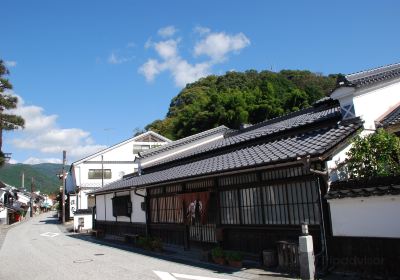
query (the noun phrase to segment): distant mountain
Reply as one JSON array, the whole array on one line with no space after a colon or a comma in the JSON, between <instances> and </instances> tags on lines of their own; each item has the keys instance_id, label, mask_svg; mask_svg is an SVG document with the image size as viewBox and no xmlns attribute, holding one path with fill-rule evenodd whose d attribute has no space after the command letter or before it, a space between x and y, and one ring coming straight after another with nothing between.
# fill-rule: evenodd
<instances>
[{"instance_id":1,"label":"distant mountain","mask_svg":"<svg viewBox=\"0 0 400 280\"><path fill-rule=\"evenodd\" d=\"M32 177L34 178L34 185L35 191L39 190L43 193L50 194L58 191L62 183L57 176L62 170L62 164L44 163L40 164L33 165L23 164L7 164L0 168L0 181L16 187L22 187L22 172L25 176L24 185L25 189L30 190ZM69 166L65 168L68 170Z\"/></svg>"}]
</instances>

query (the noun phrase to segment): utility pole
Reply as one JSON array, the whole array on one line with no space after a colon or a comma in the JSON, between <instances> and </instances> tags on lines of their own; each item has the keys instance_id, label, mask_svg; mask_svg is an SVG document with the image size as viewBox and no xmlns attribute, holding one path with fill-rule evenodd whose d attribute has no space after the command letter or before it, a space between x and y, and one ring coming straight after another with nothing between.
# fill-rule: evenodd
<instances>
[{"instance_id":1,"label":"utility pole","mask_svg":"<svg viewBox=\"0 0 400 280\"><path fill-rule=\"evenodd\" d=\"M32 176L31 181L31 188L30 203L30 209L31 207L30 216L32 219L33 215L33 199L34 183L34 179Z\"/></svg>"},{"instance_id":2,"label":"utility pole","mask_svg":"<svg viewBox=\"0 0 400 280\"><path fill-rule=\"evenodd\" d=\"M64 225L65 221L65 182L66 182L65 178L66 174L65 174L66 156L66 152L64 149L63 154L63 158L62 175L63 184L62 193L62 213L61 211L62 217L62 222Z\"/></svg>"},{"instance_id":3,"label":"utility pole","mask_svg":"<svg viewBox=\"0 0 400 280\"><path fill-rule=\"evenodd\" d=\"M24 178L25 180L24 175L24 171L22 171L22 186L21 184L22 189L25 189L24 184Z\"/></svg>"}]
</instances>

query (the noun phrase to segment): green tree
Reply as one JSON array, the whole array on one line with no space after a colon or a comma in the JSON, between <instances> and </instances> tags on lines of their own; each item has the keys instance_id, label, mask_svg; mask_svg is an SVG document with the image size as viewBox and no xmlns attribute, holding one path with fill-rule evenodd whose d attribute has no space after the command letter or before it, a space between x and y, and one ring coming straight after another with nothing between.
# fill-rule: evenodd
<instances>
[{"instance_id":1,"label":"green tree","mask_svg":"<svg viewBox=\"0 0 400 280\"><path fill-rule=\"evenodd\" d=\"M351 179L367 179L375 177L390 176L395 176L400 175L400 139L393 134L389 133L382 129L378 129L376 132L365 137L358 136L354 139L352 147L347 154L349 157L347 167Z\"/></svg>"},{"instance_id":2,"label":"green tree","mask_svg":"<svg viewBox=\"0 0 400 280\"><path fill-rule=\"evenodd\" d=\"M242 123L256 123L280 116L286 113L303 109L309 106L332 91L336 85L336 75L325 76L308 71L286 70L279 72L249 70L244 72L231 71L219 76L213 75L202 78L195 82L187 85L179 94L172 99L166 118L162 120L157 120L145 127L172 139L178 139L222 125L238 129Z\"/></svg>"},{"instance_id":3,"label":"green tree","mask_svg":"<svg viewBox=\"0 0 400 280\"><path fill-rule=\"evenodd\" d=\"M8 113L7 110L16 108L18 100L17 97L11 95L7 93L7 89L8 90L12 89L12 86L8 79L4 77L10 73L4 64L3 60L0 60L0 166L4 165L5 161L5 156L2 150L3 131L7 131L14 130L19 128L23 128L24 124L24 119L20 116Z\"/></svg>"}]
</instances>

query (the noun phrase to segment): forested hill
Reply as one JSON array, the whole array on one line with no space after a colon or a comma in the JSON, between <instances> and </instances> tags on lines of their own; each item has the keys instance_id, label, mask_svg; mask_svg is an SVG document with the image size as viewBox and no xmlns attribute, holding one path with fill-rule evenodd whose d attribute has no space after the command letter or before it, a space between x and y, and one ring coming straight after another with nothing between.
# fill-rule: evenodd
<instances>
[{"instance_id":1,"label":"forested hill","mask_svg":"<svg viewBox=\"0 0 400 280\"><path fill-rule=\"evenodd\" d=\"M34 180L35 191L39 190L43 193L49 194L57 192L62 183L57 176L62 169L62 165L60 164L43 163L43 164L30 165L26 164L7 164L0 168L0 181L16 187L21 187L21 174L24 173L25 181L25 189L30 190L31 183L31 179L33 176Z\"/></svg>"},{"instance_id":2,"label":"forested hill","mask_svg":"<svg viewBox=\"0 0 400 280\"><path fill-rule=\"evenodd\" d=\"M238 128L241 124L256 123L308 107L317 100L329 94L335 87L338 74L326 76L308 71L292 70L283 70L279 72L249 70L245 72L228 72L224 75L220 76L213 75L203 78L196 82L187 85L177 96L172 99L167 115L163 120L157 120L147 126L146 130L150 129L172 139L178 139L216 127L220 125L225 125L231 128Z\"/></svg>"}]
</instances>

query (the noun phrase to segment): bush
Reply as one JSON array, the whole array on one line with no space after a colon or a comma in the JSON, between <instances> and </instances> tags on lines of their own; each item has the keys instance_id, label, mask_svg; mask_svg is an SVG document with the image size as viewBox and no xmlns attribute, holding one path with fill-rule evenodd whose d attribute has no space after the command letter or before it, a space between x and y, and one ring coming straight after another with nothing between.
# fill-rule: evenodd
<instances>
[{"instance_id":1,"label":"bush","mask_svg":"<svg viewBox=\"0 0 400 280\"><path fill-rule=\"evenodd\" d=\"M153 238L151 242L151 249L154 250L162 250L163 246L162 244L162 240L159 238Z\"/></svg>"},{"instance_id":2,"label":"bush","mask_svg":"<svg viewBox=\"0 0 400 280\"><path fill-rule=\"evenodd\" d=\"M225 254L222 248L218 246L219 247L216 247L211 250L211 254L213 258L224 258Z\"/></svg>"},{"instance_id":3,"label":"bush","mask_svg":"<svg viewBox=\"0 0 400 280\"><path fill-rule=\"evenodd\" d=\"M142 237L140 236L137 241L137 245L142 248L148 250L162 250L162 241L160 238L146 237Z\"/></svg>"},{"instance_id":4,"label":"bush","mask_svg":"<svg viewBox=\"0 0 400 280\"><path fill-rule=\"evenodd\" d=\"M231 251L226 253L226 257L228 261L242 261L243 259L243 257L241 253L236 251Z\"/></svg>"},{"instance_id":5,"label":"bush","mask_svg":"<svg viewBox=\"0 0 400 280\"><path fill-rule=\"evenodd\" d=\"M367 179L385 176L396 176L400 175L400 139L393 134L389 133L382 129L378 129L375 133L362 137L358 136L354 139L352 148L350 150L347 154L349 157L347 167L351 179Z\"/></svg>"}]
</instances>

